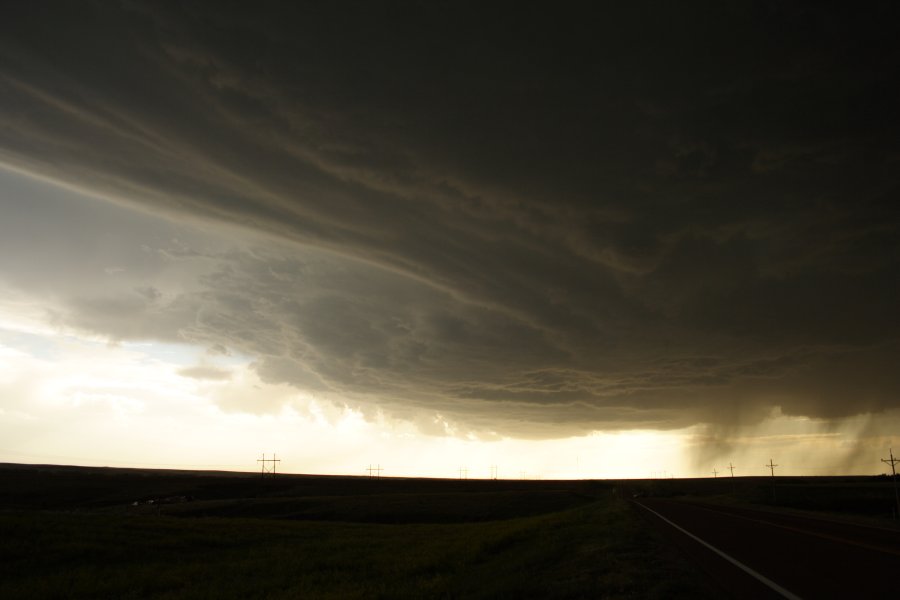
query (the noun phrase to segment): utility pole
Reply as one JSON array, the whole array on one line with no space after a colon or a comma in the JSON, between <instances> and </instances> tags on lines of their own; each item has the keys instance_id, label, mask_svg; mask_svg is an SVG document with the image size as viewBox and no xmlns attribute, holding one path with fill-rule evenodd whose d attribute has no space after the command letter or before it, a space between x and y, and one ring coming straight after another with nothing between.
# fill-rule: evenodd
<instances>
[{"instance_id":1,"label":"utility pole","mask_svg":"<svg viewBox=\"0 0 900 600\"><path fill-rule=\"evenodd\" d=\"M895 519L900 518L900 497L898 494L896 472L896 464L900 462L900 458L894 458L892 452L892 447L889 451L890 459L881 459L881 461L891 465L893 484L895 496Z\"/></svg>"},{"instance_id":2,"label":"utility pole","mask_svg":"<svg viewBox=\"0 0 900 600\"><path fill-rule=\"evenodd\" d=\"M467 479L468 471L469 470L465 467L460 467L459 472L459 478L460 480Z\"/></svg>"},{"instance_id":3,"label":"utility pole","mask_svg":"<svg viewBox=\"0 0 900 600\"><path fill-rule=\"evenodd\" d=\"M493 480L497 480L498 478L498 469L497 465L492 465L490 468L490 479Z\"/></svg>"},{"instance_id":4,"label":"utility pole","mask_svg":"<svg viewBox=\"0 0 900 600\"><path fill-rule=\"evenodd\" d=\"M764 466L769 467L771 472L772 482L772 493L773 503L776 502L775 477L774 474L774 468L778 466L778 465L774 463L772 458L770 458L770 463Z\"/></svg>"},{"instance_id":5,"label":"utility pole","mask_svg":"<svg viewBox=\"0 0 900 600\"><path fill-rule=\"evenodd\" d=\"M731 480L732 494L736 493L735 492L734 475L734 468L735 468L731 462L729 464L729 469L731 473Z\"/></svg>"},{"instance_id":6,"label":"utility pole","mask_svg":"<svg viewBox=\"0 0 900 600\"><path fill-rule=\"evenodd\" d=\"M273 457L270 459L266 459L264 453L261 459L257 459L257 462L261 463L261 478L265 478L266 474L271 474L271 477L274 479L276 475L277 465L280 461L280 459L276 459L276 456L273 452ZM271 468L267 467L267 463L271 463Z\"/></svg>"},{"instance_id":7,"label":"utility pole","mask_svg":"<svg viewBox=\"0 0 900 600\"><path fill-rule=\"evenodd\" d=\"M367 469L370 479L380 479L382 470L380 464L374 467L370 464Z\"/></svg>"},{"instance_id":8,"label":"utility pole","mask_svg":"<svg viewBox=\"0 0 900 600\"><path fill-rule=\"evenodd\" d=\"M717 478L718 471L714 468L712 472L714 476L714 478Z\"/></svg>"}]
</instances>

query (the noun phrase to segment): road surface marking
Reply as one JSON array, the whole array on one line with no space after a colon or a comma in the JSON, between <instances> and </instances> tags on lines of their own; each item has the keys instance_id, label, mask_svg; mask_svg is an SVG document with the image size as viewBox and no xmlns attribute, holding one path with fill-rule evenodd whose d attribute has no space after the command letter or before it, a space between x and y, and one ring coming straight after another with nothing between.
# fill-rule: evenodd
<instances>
[{"instance_id":1,"label":"road surface marking","mask_svg":"<svg viewBox=\"0 0 900 600\"><path fill-rule=\"evenodd\" d=\"M781 595L790 600L802 600L799 596L789 591L715 547L681 527L659 513L643 504L638 503L644 508L675 528L714 552L726 560L742 570Z\"/></svg>"}]
</instances>

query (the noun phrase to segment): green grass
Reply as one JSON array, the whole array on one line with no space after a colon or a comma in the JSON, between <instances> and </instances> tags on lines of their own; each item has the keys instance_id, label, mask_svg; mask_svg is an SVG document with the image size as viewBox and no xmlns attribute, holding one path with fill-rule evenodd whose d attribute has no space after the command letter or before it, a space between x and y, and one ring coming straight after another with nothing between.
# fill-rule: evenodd
<instances>
[{"instance_id":1,"label":"green grass","mask_svg":"<svg viewBox=\"0 0 900 600\"><path fill-rule=\"evenodd\" d=\"M425 524L390 524L295 521L249 518L176 518L164 516L22 511L0 512L0 598L416 598L420 597L523 598L695 598L703 595L678 561L660 554L656 541L626 504L612 497L561 512L481 523Z\"/></svg>"}]
</instances>

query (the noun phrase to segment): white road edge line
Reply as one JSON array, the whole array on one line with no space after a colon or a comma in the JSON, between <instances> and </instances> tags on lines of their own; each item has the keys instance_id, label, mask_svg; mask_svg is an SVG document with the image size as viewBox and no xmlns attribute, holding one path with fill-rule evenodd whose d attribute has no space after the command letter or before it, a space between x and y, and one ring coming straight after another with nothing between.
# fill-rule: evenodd
<instances>
[{"instance_id":1,"label":"white road edge line","mask_svg":"<svg viewBox=\"0 0 900 600\"><path fill-rule=\"evenodd\" d=\"M748 567L700 538L681 527L652 509L641 503L637 503L643 508L647 510L678 530L701 544L775 591L790 600L802 600L799 596L789 591L757 572Z\"/></svg>"}]
</instances>

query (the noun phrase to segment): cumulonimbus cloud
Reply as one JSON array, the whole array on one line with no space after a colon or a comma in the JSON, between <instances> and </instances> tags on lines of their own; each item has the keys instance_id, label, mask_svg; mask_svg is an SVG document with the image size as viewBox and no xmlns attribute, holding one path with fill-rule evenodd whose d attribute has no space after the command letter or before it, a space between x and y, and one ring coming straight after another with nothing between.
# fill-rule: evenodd
<instances>
[{"instance_id":1,"label":"cumulonimbus cloud","mask_svg":"<svg viewBox=\"0 0 900 600\"><path fill-rule=\"evenodd\" d=\"M780 38L750 54L742 48L766 26L758 14L733 14L727 39L681 13L672 18L692 35L678 38L675 27L619 11L601 25L484 19L470 35L447 25L442 8L420 8L402 19L369 7L346 19L333 8L284 7L248 18L225 7L213 13L202 4L73 7L60 2L50 20L42 9L20 4L4 22L0 54L0 160L12 168L68 184L235 242L201 252L198 240L152 243L107 270L144 268L142 276L87 290L77 281L36 276L8 263L4 275L29 290L52 288L59 320L118 338L178 339L236 349L253 356L262 378L403 413L433 411L475 430L530 436L564 435L606 428L674 428L696 423L727 423L775 405L787 413L831 418L898 407L898 398L898 214L890 195L898 188L896 121L888 91L888 24L848 22L805 42ZM871 120L824 100L864 104ZM20 235L5 242L12 253L36 244ZM806 18L787 9L779 16L789 29ZM865 53L848 42L864 34L876 44ZM715 55L686 39L713 40L722 51ZM33 225L35 210L16 213ZM555 43L532 44L537 33ZM57 208L40 217L59 221Z\"/></svg>"}]
</instances>

